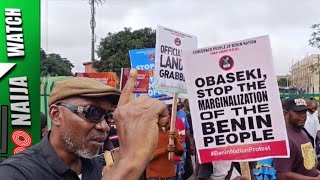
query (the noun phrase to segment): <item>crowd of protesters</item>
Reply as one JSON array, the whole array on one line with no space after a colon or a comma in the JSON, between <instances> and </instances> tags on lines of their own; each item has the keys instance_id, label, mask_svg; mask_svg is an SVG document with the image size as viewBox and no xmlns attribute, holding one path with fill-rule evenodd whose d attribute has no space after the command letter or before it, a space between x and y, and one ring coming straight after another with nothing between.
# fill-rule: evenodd
<instances>
[{"instance_id":1,"label":"crowd of protesters","mask_svg":"<svg viewBox=\"0 0 320 180\"><path fill-rule=\"evenodd\" d=\"M320 130L320 126L318 114L318 105L315 99L290 98L282 101L284 115L286 123L290 149L290 158L265 159L255 162L250 162L251 174L251 178L260 180L279 179L302 179L320 179L319 170L319 162L316 155L319 155ZM222 161L200 164L199 163L196 156L193 135L192 123L189 106L188 99L183 100L179 101L177 113L176 128L182 138L182 143L184 148L184 152L180 157L175 159L170 166L163 166L157 170L162 175L150 176L148 173L140 179L160 179L164 178L169 179L186 179L191 178L201 180L213 180L236 179L245 178L241 177L240 162ZM170 112L172 109L172 101L165 101ZM172 176L173 166L173 162L175 165L175 177ZM165 172L171 172L170 177L163 173L165 167ZM169 163L167 156L162 159ZM155 159L159 158L155 153ZM166 152L170 152L168 147ZM168 144L168 138L165 143Z\"/></svg>"}]
</instances>

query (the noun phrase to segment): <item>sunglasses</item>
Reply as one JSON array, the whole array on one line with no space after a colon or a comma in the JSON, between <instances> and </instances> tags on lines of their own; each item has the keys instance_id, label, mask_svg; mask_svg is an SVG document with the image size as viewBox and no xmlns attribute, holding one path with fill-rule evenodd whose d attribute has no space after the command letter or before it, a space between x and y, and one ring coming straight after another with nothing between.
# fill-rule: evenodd
<instances>
[{"instance_id":1,"label":"sunglasses","mask_svg":"<svg viewBox=\"0 0 320 180\"><path fill-rule=\"evenodd\" d=\"M89 106L80 106L64 103L60 102L62 103L57 103L58 106L62 106L74 113L80 113L84 114L86 119L87 119L91 122L95 123L99 123L104 120L109 118L112 117L112 112L113 111L109 110L108 111L104 109L99 107Z\"/></svg>"}]
</instances>

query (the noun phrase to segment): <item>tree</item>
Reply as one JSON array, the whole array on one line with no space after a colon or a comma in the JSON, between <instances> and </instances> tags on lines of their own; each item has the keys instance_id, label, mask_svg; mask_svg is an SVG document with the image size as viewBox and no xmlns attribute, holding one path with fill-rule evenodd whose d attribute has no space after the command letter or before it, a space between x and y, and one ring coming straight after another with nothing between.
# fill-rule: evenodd
<instances>
[{"instance_id":1,"label":"tree","mask_svg":"<svg viewBox=\"0 0 320 180\"><path fill-rule=\"evenodd\" d=\"M156 31L150 28L145 28L133 31L131 28L123 28L125 29L116 33L108 33L107 37L103 38L101 41L97 51L98 56L100 59L100 61L95 61L94 66L97 70L101 72L106 71L112 71L116 72L119 77L121 72L121 68L126 68L130 67L130 63L128 50L132 49L149 48L154 48L156 41Z\"/></svg>"},{"instance_id":2,"label":"tree","mask_svg":"<svg viewBox=\"0 0 320 180\"><path fill-rule=\"evenodd\" d=\"M320 22L319 24L315 24L310 27L313 29L313 33L311 35L311 39L309 40L309 44L314 47L316 47L320 49Z\"/></svg>"},{"instance_id":3,"label":"tree","mask_svg":"<svg viewBox=\"0 0 320 180\"><path fill-rule=\"evenodd\" d=\"M97 5L101 5L107 0L94 0L94 4L95 2ZM92 4L92 0L89 0L89 4L91 5Z\"/></svg>"},{"instance_id":4,"label":"tree","mask_svg":"<svg viewBox=\"0 0 320 180\"><path fill-rule=\"evenodd\" d=\"M41 61L47 58L45 57L47 56L44 50L41 48L40 55L40 59Z\"/></svg>"},{"instance_id":5,"label":"tree","mask_svg":"<svg viewBox=\"0 0 320 180\"><path fill-rule=\"evenodd\" d=\"M280 78L276 81L278 82L278 86L281 87L287 87L287 78Z\"/></svg>"},{"instance_id":6,"label":"tree","mask_svg":"<svg viewBox=\"0 0 320 180\"><path fill-rule=\"evenodd\" d=\"M71 76L73 75L72 71L71 71L74 66L68 59L64 58L63 58L58 54L52 53L47 55L43 49L41 49L41 56L40 54L41 60L41 68L40 66L41 72L41 76L45 76L49 75L54 76L58 75L59 76Z\"/></svg>"},{"instance_id":7,"label":"tree","mask_svg":"<svg viewBox=\"0 0 320 180\"><path fill-rule=\"evenodd\" d=\"M315 24L310 27L313 29L313 33L311 34L311 38L309 40L309 44L314 47L317 47L320 51L320 23L316 24ZM318 62L310 66L310 70L311 72L319 74L320 72L320 65L319 60ZM319 55L318 58L320 58Z\"/></svg>"}]
</instances>

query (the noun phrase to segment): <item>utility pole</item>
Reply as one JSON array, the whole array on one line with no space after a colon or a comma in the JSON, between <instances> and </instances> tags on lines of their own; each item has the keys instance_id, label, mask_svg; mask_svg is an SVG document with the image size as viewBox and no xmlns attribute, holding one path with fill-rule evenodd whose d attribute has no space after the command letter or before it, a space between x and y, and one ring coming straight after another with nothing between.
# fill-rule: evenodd
<instances>
[{"instance_id":1,"label":"utility pole","mask_svg":"<svg viewBox=\"0 0 320 180\"><path fill-rule=\"evenodd\" d=\"M95 32L94 30L96 25L95 18L95 8L94 3L95 5L95 0L90 0L91 10L91 19L90 23L92 32L91 37L91 61L92 63L95 59L93 58L95 58L94 54L95 50Z\"/></svg>"}]
</instances>

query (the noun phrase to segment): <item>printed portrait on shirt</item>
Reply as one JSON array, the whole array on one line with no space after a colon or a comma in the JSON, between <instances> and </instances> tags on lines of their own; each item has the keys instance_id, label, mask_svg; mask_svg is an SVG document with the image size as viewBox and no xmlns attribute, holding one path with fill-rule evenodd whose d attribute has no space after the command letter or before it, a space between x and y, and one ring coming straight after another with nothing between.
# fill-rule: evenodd
<instances>
[{"instance_id":1,"label":"printed portrait on shirt","mask_svg":"<svg viewBox=\"0 0 320 180\"><path fill-rule=\"evenodd\" d=\"M311 170L315 165L315 153L312 145L309 141L308 143L302 144L301 145L301 150L303 158L304 166L307 170Z\"/></svg>"}]
</instances>

